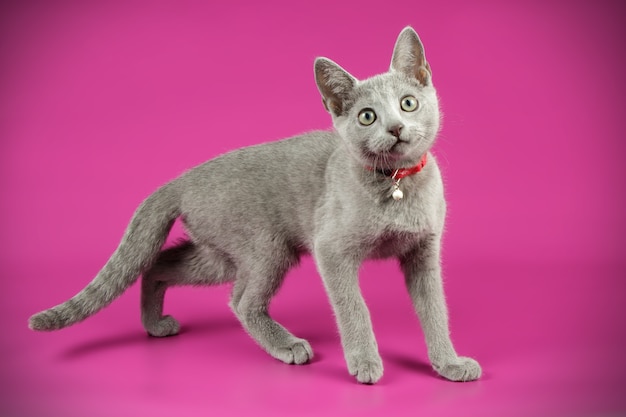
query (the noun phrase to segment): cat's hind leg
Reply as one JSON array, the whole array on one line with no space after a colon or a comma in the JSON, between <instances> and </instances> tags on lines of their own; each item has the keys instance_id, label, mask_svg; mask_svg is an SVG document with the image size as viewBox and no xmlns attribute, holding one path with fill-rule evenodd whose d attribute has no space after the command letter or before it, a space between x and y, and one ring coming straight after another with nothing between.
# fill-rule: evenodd
<instances>
[{"instance_id":1,"label":"cat's hind leg","mask_svg":"<svg viewBox=\"0 0 626 417\"><path fill-rule=\"evenodd\" d=\"M191 242L184 242L176 246L162 251L153 266L143 274L141 292L141 317L143 326L150 335L160 337L175 335L179 332L180 324L170 315L163 316L164 295L168 287L180 285L212 285L230 281L234 276L234 268L227 258L214 249L197 245Z\"/></svg>"},{"instance_id":2,"label":"cat's hind leg","mask_svg":"<svg viewBox=\"0 0 626 417\"><path fill-rule=\"evenodd\" d=\"M142 323L145 329L151 336L160 337L170 336L178 334L180 327L179 322L169 315L165 316L162 315L165 293L168 286L166 281L155 281L143 279L141 291L141 317Z\"/></svg>"},{"instance_id":3,"label":"cat's hind leg","mask_svg":"<svg viewBox=\"0 0 626 417\"><path fill-rule=\"evenodd\" d=\"M269 302L280 286L289 267L290 262L284 262L279 265L274 261L268 260L266 265L256 264L250 268L238 267L237 271L238 275L234 285L231 303L231 307L234 312L246 330L261 347L273 357L288 364L303 364L309 362L313 357L313 352L311 346L306 340L296 337L269 316L268 310Z\"/></svg>"}]
</instances>

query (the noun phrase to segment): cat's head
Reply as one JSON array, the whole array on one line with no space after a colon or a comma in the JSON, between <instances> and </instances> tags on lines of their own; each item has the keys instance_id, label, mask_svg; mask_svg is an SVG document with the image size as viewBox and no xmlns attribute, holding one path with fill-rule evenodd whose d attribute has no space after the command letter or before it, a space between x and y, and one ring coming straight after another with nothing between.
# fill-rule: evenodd
<instances>
[{"instance_id":1,"label":"cat's head","mask_svg":"<svg viewBox=\"0 0 626 417\"><path fill-rule=\"evenodd\" d=\"M432 75L430 67L425 58L423 45L415 31L408 26L400 33L395 46L389 71L362 81L358 80L331 60L319 57L315 62L315 71L316 81L323 98L324 107L331 113L335 128L344 140L353 155L364 165L380 169L392 169L416 165L422 156L432 145L439 130L440 116L437 95L432 83Z\"/></svg>"}]
</instances>

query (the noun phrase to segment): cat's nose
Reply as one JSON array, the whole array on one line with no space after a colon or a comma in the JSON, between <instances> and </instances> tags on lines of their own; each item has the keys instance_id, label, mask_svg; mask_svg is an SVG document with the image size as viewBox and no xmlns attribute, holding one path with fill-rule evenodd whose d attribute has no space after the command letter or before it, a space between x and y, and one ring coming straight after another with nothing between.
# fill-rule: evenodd
<instances>
[{"instance_id":1,"label":"cat's nose","mask_svg":"<svg viewBox=\"0 0 626 417\"><path fill-rule=\"evenodd\" d=\"M396 124L388 128L388 132L392 134L395 137L399 139L401 132L404 126L403 124Z\"/></svg>"}]
</instances>

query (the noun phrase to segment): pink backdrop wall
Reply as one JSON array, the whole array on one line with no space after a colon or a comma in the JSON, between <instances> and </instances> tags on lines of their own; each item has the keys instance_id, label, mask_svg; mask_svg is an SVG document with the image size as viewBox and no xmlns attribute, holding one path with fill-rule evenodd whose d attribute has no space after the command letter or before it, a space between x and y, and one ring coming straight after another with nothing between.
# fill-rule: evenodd
<instances>
[{"instance_id":1,"label":"pink backdrop wall","mask_svg":"<svg viewBox=\"0 0 626 417\"><path fill-rule=\"evenodd\" d=\"M2 276L3 386L11 385L0 406L5 415L82 415L97 408L102 415L134 415L139 411L190 416L209 410L232 414L266 410L272 415L310 410L340 414L423 411L435 416L464 412L476 415L591 415L626 411L618 393L623 387L625 332L622 307L626 297L624 244L626 183L624 9L620 2L545 1L339 2L202 2L12 1L0 5L0 271ZM421 35L442 102L445 123L435 150L446 179L449 213L444 258L454 338L460 353L477 356L485 368L485 380L469 385L448 384L429 373L422 340L394 263L368 264L363 270L363 283L383 350L387 346L387 373L379 387L358 387L345 375L334 324L313 264L308 260L291 276L274 309L295 332L308 336L321 354L311 366L295 371L268 358L240 330L226 307L227 289L174 291L167 306L189 329L173 342L145 339L138 321L136 287L104 313L77 327L53 334L34 334L25 329L28 315L68 298L85 285L113 251L136 205L158 186L196 164L229 150L330 126L312 76L315 56L328 56L361 79L387 70L396 34L408 23ZM177 368L133 367L148 356L159 363L179 357ZM224 394L207 403L193 385ZM57 380L81 393L77 396L54 390ZM328 397L323 406L304 393L321 392ZM213 377L193 372L195 365L212 369ZM171 403L154 394L161 389L171 394ZM290 403L279 400L281 391L289 391ZM229 385L229 375L249 382ZM248 401L227 400L238 391ZM226 332L210 318L219 317ZM215 355L200 351L211 345Z\"/></svg>"}]
</instances>

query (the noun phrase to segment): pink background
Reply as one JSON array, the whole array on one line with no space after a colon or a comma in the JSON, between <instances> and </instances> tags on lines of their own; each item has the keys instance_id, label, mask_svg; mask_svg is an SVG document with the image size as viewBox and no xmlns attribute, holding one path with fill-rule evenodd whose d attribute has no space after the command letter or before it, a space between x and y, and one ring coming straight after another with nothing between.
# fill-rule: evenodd
<instances>
[{"instance_id":1,"label":"pink background","mask_svg":"<svg viewBox=\"0 0 626 417\"><path fill-rule=\"evenodd\" d=\"M624 67L626 30L624 7L618 1L420 1L204 2L31 1L2 1L0 21L0 316L2 328L0 414L6 417L308 415L410 416L626 416L625 249L626 140ZM362 273L363 290L369 303L386 371L378 386L359 386L346 371L331 311L311 259L292 272L273 306L273 315L295 333L310 340L317 354L312 364L301 367L283 365L263 353L243 331L227 307L228 288L171 290L165 308L183 323L181 336L159 340L146 337L139 322L137 285L102 313L79 325L57 333L39 334L26 329L27 316L69 298L89 281L114 250L134 209L153 189L191 167L228 150L331 126L313 81L313 58L322 55L335 60L359 78L386 71L397 34L410 23L424 41L446 120L436 150L446 180L450 211L443 257L453 339L460 354L475 356L485 368L483 380L460 385L437 378L428 365L423 338L394 262L366 263Z\"/></svg>"}]
</instances>

